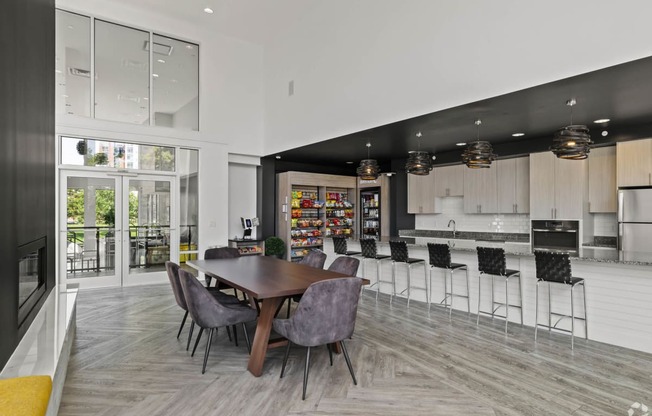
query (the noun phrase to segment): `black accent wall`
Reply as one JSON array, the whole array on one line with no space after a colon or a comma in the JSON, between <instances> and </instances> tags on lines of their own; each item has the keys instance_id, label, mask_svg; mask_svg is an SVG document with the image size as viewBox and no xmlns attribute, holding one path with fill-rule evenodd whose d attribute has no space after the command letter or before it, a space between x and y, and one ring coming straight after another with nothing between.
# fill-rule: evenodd
<instances>
[{"instance_id":1,"label":"black accent wall","mask_svg":"<svg viewBox=\"0 0 652 416\"><path fill-rule=\"evenodd\" d=\"M55 29L55 13L54 0L3 0L0 16L0 110L0 263L2 267L0 278L0 369L4 366L55 283L55 139L54 135ZM43 237L47 239L47 292L31 312L22 326L18 327L18 261L17 247Z\"/></svg>"}]
</instances>

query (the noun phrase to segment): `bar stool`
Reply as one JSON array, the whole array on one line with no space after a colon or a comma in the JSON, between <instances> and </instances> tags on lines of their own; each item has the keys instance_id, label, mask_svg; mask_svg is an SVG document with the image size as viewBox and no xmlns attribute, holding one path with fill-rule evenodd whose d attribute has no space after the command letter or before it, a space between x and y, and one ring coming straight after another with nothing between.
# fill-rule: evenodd
<instances>
[{"instance_id":1,"label":"bar stool","mask_svg":"<svg viewBox=\"0 0 652 416\"><path fill-rule=\"evenodd\" d=\"M429 255L430 270L429 283L429 293L430 301L428 304L428 310L430 310L432 299L432 272L434 268L444 269L444 298L440 303L449 308L449 316L452 316L452 306L454 297L466 298L468 314L470 315L469 278L468 268L466 264L451 263L450 245L444 244L427 243ZM462 270L466 271L466 294L456 294L453 290L453 280L454 272L458 270ZM450 292L448 289L448 274L450 274ZM450 298L450 305L447 303Z\"/></svg>"},{"instance_id":2,"label":"bar stool","mask_svg":"<svg viewBox=\"0 0 652 416\"><path fill-rule=\"evenodd\" d=\"M479 278L478 301L478 310L477 325L481 314L491 315L492 319L498 317L505 319L505 333L507 333L507 327L509 320L509 311L510 307L519 308L521 325L523 324L522 297L522 288L520 275L520 271L506 268L506 259L504 249L498 248L477 247L478 263L480 273ZM481 299L482 276L486 275L491 277L491 312L482 311L480 307ZM505 279L505 303L494 301L494 283L495 277L501 277ZM511 277L517 278L519 287L519 305L509 304L508 284ZM496 312L501 307L505 307L505 316L497 315Z\"/></svg>"},{"instance_id":3,"label":"bar stool","mask_svg":"<svg viewBox=\"0 0 652 416\"><path fill-rule=\"evenodd\" d=\"M403 263L407 265L407 288L400 292L400 295L407 291L407 306L409 309L411 286L411 269L414 264L424 263L424 278L425 288L415 287L415 289L424 290L426 293L426 302L429 303L428 284L427 264L424 259L411 258L409 257L407 245L405 241L390 241L390 249L392 264L392 280L393 290L392 295L390 298L390 305L392 302L393 298L396 294L396 263Z\"/></svg>"},{"instance_id":4,"label":"bar stool","mask_svg":"<svg viewBox=\"0 0 652 416\"><path fill-rule=\"evenodd\" d=\"M336 254L350 256L357 256L361 255L361 251L348 251L347 246L346 238L342 236L333 236L332 238L334 246L334 251Z\"/></svg>"},{"instance_id":5,"label":"bar stool","mask_svg":"<svg viewBox=\"0 0 652 416\"><path fill-rule=\"evenodd\" d=\"M588 340L588 331L586 309L586 302L585 283L584 278L572 277L570 259L568 253L559 253L535 251L535 258L537 282L536 292L535 327L535 342L537 338L538 326L547 327L550 332L553 329L563 332L569 332L571 335L571 349L574 349L574 338L575 320L580 320L584 321L584 338ZM551 307L551 284L564 285L561 287L570 287L571 314L569 315L552 312ZM548 325L543 325L538 323L539 301L539 286L541 282L548 282ZM573 293L575 287L582 285L584 317L575 317ZM557 326L563 318L571 318L571 330L557 328ZM553 326L552 322L552 314L559 318Z\"/></svg>"},{"instance_id":6,"label":"bar stool","mask_svg":"<svg viewBox=\"0 0 652 416\"><path fill-rule=\"evenodd\" d=\"M380 264L382 260L390 259L391 256L377 253L377 249L376 240L371 238L360 239L360 244L362 252L362 276L366 278L365 260L371 259L376 261L376 281L368 287L370 288L377 284L376 293L376 301L378 300L378 296L380 289L380 283L393 283L390 281L385 281L381 280L381 275ZM361 290L365 291L365 286L363 285Z\"/></svg>"}]
</instances>

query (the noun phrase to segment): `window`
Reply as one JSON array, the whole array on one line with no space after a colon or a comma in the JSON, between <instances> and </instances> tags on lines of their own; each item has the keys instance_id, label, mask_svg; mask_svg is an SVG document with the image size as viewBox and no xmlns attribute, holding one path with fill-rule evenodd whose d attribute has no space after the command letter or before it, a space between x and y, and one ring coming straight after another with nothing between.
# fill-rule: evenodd
<instances>
[{"instance_id":1,"label":"window","mask_svg":"<svg viewBox=\"0 0 652 416\"><path fill-rule=\"evenodd\" d=\"M60 10L56 10L56 49L55 58L56 98L56 114L66 114L90 117L91 113L91 75L90 18Z\"/></svg>"},{"instance_id":2,"label":"window","mask_svg":"<svg viewBox=\"0 0 652 416\"><path fill-rule=\"evenodd\" d=\"M197 259L198 230L198 151L190 149L179 149L179 158L180 206L180 251L180 262Z\"/></svg>"}]
</instances>

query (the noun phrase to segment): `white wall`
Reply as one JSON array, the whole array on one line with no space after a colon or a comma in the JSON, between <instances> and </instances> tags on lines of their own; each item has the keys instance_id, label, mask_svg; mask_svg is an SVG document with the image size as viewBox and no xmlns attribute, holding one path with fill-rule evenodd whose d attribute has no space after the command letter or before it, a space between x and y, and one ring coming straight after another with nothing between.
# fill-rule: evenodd
<instances>
[{"instance_id":1,"label":"white wall","mask_svg":"<svg viewBox=\"0 0 652 416\"><path fill-rule=\"evenodd\" d=\"M228 208L228 232L229 238L237 237L240 238L244 235L240 217L251 218L256 217L257 201L256 189L257 175L257 169L255 165L250 165L238 163L229 163L228 168L229 183ZM253 229L252 236L256 237L257 228Z\"/></svg>"},{"instance_id":2,"label":"white wall","mask_svg":"<svg viewBox=\"0 0 652 416\"><path fill-rule=\"evenodd\" d=\"M319 3L277 37L265 51L265 153L271 153L502 94L620 63L652 55L652 27L649 23L652 5L648 0L603 1L579 0L569 1L555 0L538 2L515 0L409 0L330 0ZM292 79L295 83L295 95L288 98L288 83Z\"/></svg>"}]
</instances>

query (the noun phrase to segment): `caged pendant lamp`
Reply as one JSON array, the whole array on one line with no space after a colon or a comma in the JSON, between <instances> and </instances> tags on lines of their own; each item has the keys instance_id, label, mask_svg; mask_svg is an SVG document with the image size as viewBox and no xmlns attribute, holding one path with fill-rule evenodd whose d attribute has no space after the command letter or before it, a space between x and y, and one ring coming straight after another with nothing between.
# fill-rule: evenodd
<instances>
[{"instance_id":1,"label":"caged pendant lamp","mask_svg":"<svg viewBox=\"0 0 652 416\"><path fill-rule=\"evenodd\" d=\"M482 168L490 168L492 162L496 159L496 155L493 153L493 149L490 143L486 141L481 141L479 132L482 121L479 119L474 122L477 127L477 140L469 144L462 154L462 160L466 165L468 167L473 169Z\"/></svg>"},{"instance_id":2,"label":"caged pendant lamp","mask_svg":"<svg viewBox=\"0 0 652 416\"><path fill-rule=\"evenodd\" d=\"M363 180L376 180L380 173L380 169L376 160L370 158L369 154L370 152L371 143L369 141L366 145L367 149L367 159L361 160L360 164L356 171L358 177L359 177Z\"/></svg>"},{"instance_id":3,"label":"caged pendant lamp","mask_svg":"<svg viewBox=\"0 0 652 416\"><path fill-rule=\"evenodd\" d=\"M573 125L573 107L576 103L576 99L570 99L565 104L571 108L571 124L556 131L553 137L553 142L550 149L558 158L572 160L582 160L587 158L590 151L590 146L592 142L590 138L588 126L584 125Z\"/></svg>"},{"instance_id":4,"label":"caged pendant lamp","mask_svg":"<svg viewBox=\"0 0 652 416\"><path fill-rule=\"evenodd\" d=\"M409 155L408 160L405 166L407 173L417 175L428 175L433 168L432 162L435 156L431 156L429 152L420 150L420 139L422 136L421 132L417 132L416 136L418 139L418 150L414 151L409 151Z\"/></svg>"}]
</instances>

